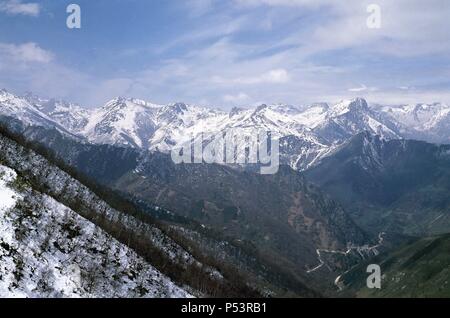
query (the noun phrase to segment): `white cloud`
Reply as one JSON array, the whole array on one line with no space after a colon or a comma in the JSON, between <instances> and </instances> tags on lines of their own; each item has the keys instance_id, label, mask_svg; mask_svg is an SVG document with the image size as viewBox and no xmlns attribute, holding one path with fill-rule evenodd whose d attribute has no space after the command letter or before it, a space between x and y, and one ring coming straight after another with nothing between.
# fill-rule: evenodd
<instances>
[{"instance_id":1,"label":"white cloud","mask_svg":"<svg viewBox=\"0 0 450 318\"><path fill-rule=\"evenodd\" d=\"M259 76L254 77L240 78L236 80L236 83L241 84L252 84L271 83L275 84L280 83L285 83L289 81L289 77L288 72L284 69L275 69L270 71Z\"/></svg>"},{"instance_id":2,"label":"white cloud","mask_svg":"<svg viewBox=\"0 0 450 318\"><path fill-rule=\"evenodd\" d=\"M269 84L276 84L287 83L290 78L288 72L284 69L274 69L260 75L252 76L244 76L230 79L224 78L220 76L213 76L212 78L213 82L220 84L237 84L246 85Z\"/></svg>"},{"instance_id":3,"label":"white cloud","mask_svg":"<svg viewBox=\"0 0 450 318\"><path fill-rule=\"evenodd\" d=\"M359 86L361 87L357 87L348 89L349 92L359 92L366 91L368 89L367 86L363 85Z\"/></svg>"},{"instance_id":4,"label":"white cloud","mask_svg":"<svg viewBox=\"0 0 450 318\"><path fill-rule=\"evenodd\" d=\"M249 104L255 101L273 102L284 101L290 103L340 99L348 95L361 94L372 95L403 83L418 85L428 79L413 72L400 72L396 69L383 69L382 61L391 62L390 58L423 56L450 51L450 39L443 26L450 26L449 19L445 18L443 7L449 7L450 2L439 0L430 0L430 4L417 0L377 1L382 10L382 28L376 30L367 28L367 7L373 0L350 0L345 3L329 0L234 0L235 6L227 13L233 20L224 20L221 30L230 30L229 25L239 26L228 32L201 33L202 39L209 38L216 42L203 42L200 47L194 44L184 55L170 61L171 67L155 68L154 78L164 78L165 85L175 88L171 94L178 94L176 99L194 100L200 98L215 102L220 100L229 102L238 95L233 94L224 99L228 92L245 90ZM186 46L198 39L198 32L191 39L188 32L184 36ZM260 41L247 41L246 37L256 32ZM357 56L356 60L346 61L342 53ZM182 77L169 70L184 69ZM278 32L276 38L265 33ZM264 7L257 10L247 10L256 6ZM376 61L376 67L372 67L369 61ZM354 87L360 81L368 84ZM398 89L389 94L399 94ZM387 97L388 93L376 95ZM162 85L152 83L148 86ZM146 78L142 82L150 83ZM332 58L336 51L336 59Z\"/></svg>"},{"instance_id":5,"label":"white cloud","mask_svg":"<svg viewBox=\"0 0 450 318\"><path fill-rule=\"evenodd\" d=\"M367 87L367 86L363 84L362 83L360 87L356 87L348 89L349 92L367 92L365 91L374 92L378 90L378 88L376 87Z\"/></svg>"},{"instance_id":6,"label":"white cloud","mask_svg":"<svg viewBox=\"0 0 450 318\"><path fill-rule=\"evenodd\" d=\"M235 0L231 2L208 0L196 0L188 3L191 9L186 15L201 16L191 27L187 26L174 37L167 37L166 41L147 49L148 53L132 46L118 61L126 65L135 55L151 53L155 58L148 68L105 78L59 65L51 53L44 50L34 43L15 45L0 43L0 82L7 83L15 79L23 90L32 89L45 94L77 99L92 105L99 105L116 94L137 97L160 103L181 101L222 106L226 105L283 102L299 104L321 101L335 101L360 94L372 101L411 99L419 101L442 100L450 95L437 90L431 94L421 91L401 90L398 86L431 87L430 83L441 84L448 80L449 70L433 64L435 54L450 53L449 22L448 16L449 0L432 0L428 2L417 0L376 0L382 10L382 28L378 30L368 29L366 23L368 15L366 7L372 0L327 1L323 0ZM424 58L417 65L426 64L425 75L414 63L414 58ZM37 72L17 72L31 63ZM410 57L413 68L409 68L406 62ZM179 5L186 11L186 2ZM2 72L8 66L9 72Z\"/></svg>"},{"instance_id":7,"label":"white cloud","mask_svg":"<svg viewBox=\"0 0 450 318\"><path fill-rule=\"evenodd\" d=\"M223 98L224 101L227 102L234 104L240 104L248 101L250 98L247 94L240 92L242 93L240 93L236 95L225 95Z\"/></svg>"},{"instance_id":8,"label":"white cloud","mask_svg":"<svg viewBox=\"0 0 450 318\"><path fill-rule=\"evenodd\" d=\"M35 43L29 42L30 43L18 44L20 45L0 43L0 55L4 59L8 59L20 62L24 62L26 63L30 62L43 63L49 63L53 58L53 54L50 52L41 48Z\"/></svg>"},{"instance_id":9,"label":"white cloud","mask_svg":"<svg viewBox=\"0 0 450 318\"><path fill-rule=\"evenodd\" d=\"M190 14L194 17L198 17L202 16L212 10L214 4L214 0L188 0L184 2L186 6L190 12Z\"/></svg>"},{"instance_id":10,"label":"white cloud","mask_svg":"<svg viewBox=\"0 0 450 318\"><path fill-rule=\"evenodd\" d=\"M376 4L380 6L382 23L380 29L368 29L366 22L369 15L366 11L368 5L374 2L370 0L350 0L344 4L338 1L319 1L319 3L328 6L323 10L324 15L317 19L319 23L313 23L281 40L280 43L287 45L302 45L304 55L308 56L333 50L348 49L357 50L366 54L383 54L389 56L401 57L420 56L426 54L441 54L450 52L450 39L447 31L450 27L450 21L447 16L450 9L450 2L445 0L431 0L427 1L415 0L377 0ZM299 4L303 3L307 4L310 1L293 1ZM253 0L257 2L265 2L265 0Z\"/></svg>"},{"instance_id":11,"label":"white cloud","mask_svg":"<svg viewBox=\"0 0 450 318\"><path fill-rule=\"evenodd\" d=\"M8 0L4 1L0 1L0 12L4 12L8 14L15 15L24 15L37 17L40 13L40 5L37 3L24 3L23 4L21 0Z\"/></svg>"}]
</instances>

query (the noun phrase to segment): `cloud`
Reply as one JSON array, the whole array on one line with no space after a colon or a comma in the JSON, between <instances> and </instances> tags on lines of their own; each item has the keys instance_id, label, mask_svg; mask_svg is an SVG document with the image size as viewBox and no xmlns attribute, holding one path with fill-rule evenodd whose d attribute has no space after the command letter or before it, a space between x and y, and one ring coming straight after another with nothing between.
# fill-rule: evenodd
<instances>
[{"instance_id":1,"label":"cloud","mask_svg":"<svg viewBox=\"0 0 450 318\"><path fill-rule=\"evenodd\" d=\"M288 72L284 69L274 69L262 74L254 76L246 76L229 79L218 76L213 76L212 78L213 82L220 84L236 84L245 85L270 84L276 84L287 83L290 78Z\"/></svg>"},{"instance_id":2,"label":"cloud","mask_svg":"<svg viewBox=\"0 0 450 318\"><path fill-rule=\"evenodd\" d=\"M183 11L180 31L166 36L162 27L161 40L146 47L141 42L130 46L122 56L111 50L84 73L72 67L60 65L52 53L41 48L34 42L16 45L0 43L0 83L14 82L24 90L34 90L52 96L70 98L92 105L99 105L115 95L132 96L160 103L179 101L229 107L233 104L276 103L306 104L319 101L336 101L357 95L367 97L369 101L396 100L417 98L417 101L442 100L450 95L445 93L443 84L448 83L449 73L448 64L450 53L450 21L447 17L450 4L447 0L432 0L428 2L417 0L376 0L382 11L382 28L376 30L367 28L367 6L372 0L350 0L344 4L340 1L312 0L236 0L232 1L194 0L177 4ZM120 65L124 72L102 74L96 71L110 61L113 54L115 65ZM145 68L131 70L127 68L132 59L142 60ZM400 86L424 88L421 90L401 90ZM81 64L68 60L75 65Z\"/></svg>"},{"instance_id":3,"label":"cloud","mask_svg":"<svg viewBox=\"0 0 450 318\"><path fill-rule=\"evenodd\" d=\"M41 63L49 63L54 58L52 53L41 48L35 43L31 42L27 42L29 43L19 44L20 45L0 43L0 55L5 59L28 63L32 62Z\"/></svg>"},{"instance_id":4,"label":"cloud","mask_svg":"<svg viewBox=\"0 0 450 318\"><path fill-rule=\"evenodd\" d=\"M317 11L318 15L316 20L298 31L291 34L279 42L286 45L300 45L303 49L303 54L311 56L329 51L348 49L368 55L382 54L386 56L402 57L419 56L426 54L443 54L450 53L450 44L449 33L444 31L450 28L450 21L447 16L450 9L450 2L443 0L431 0L426 2L419 0L379 0L375 3L381 8L381 29L371 29L367 27L367 19L369 15L365 9L374 1L368 0L350 0L345 4L335 1L323 1L317 3L327 7ZM309 1L300 1L294 3L308 5ZM267 2L264 0L253 0L257 2Z\"/></svg>"},{"instance_id":5,"label":"cloud","mask_svg":"<svg viewBox=\"0 0 450 318\"><path fill-rule=\"evenodd\" d=\"M266 73L253 77L243 77L235 79L234 82L238 84L256 84L269 83L276 84L285 83L289 81L289 77L288 72L284 69L275 69Z\"/></svg>"},{"instance_id":6,"label":"cloud","mask_svg":"<svg viewBox=\"0 0 450 318\"><path fill-rule=\"evenodd\" d=\"M224 101L227 102L234 104L240 104L248 101L250 98L247 94L240 92L242 93L240 93L236 95L225 95L223 98Z\"/></svg>"},{"instance_id":7,"label":"cloud","mask_svg":"<svg viewBox=\"0 0 450 318\"><path fill-rule=\"evenodd\" d=\"M254 23L254 21L245 16L242 16L231 18L227 16L217 15L212 14L211 16L206 17L202 17L205 21L200 28L197 28L185 33L174 39L172 39L158 47L155 51L160 54L166 52L166 51L175 47L186 46L186 45L195 46L195 44L210 41L217 41L217 39L222 39L225 43L229 38L225 38L248 28L248 26Z\"/></svg>"},{"instance_id":8,"label":"cloud","mask_svg":"<svg viewBox=\"0 0 450 318\"><path fill-rule=\"evenodd\" d=\"M22 3L22 1L18 0L7 0L5 1L1 1L0 4L0 12L4 12L11 15L23 15L36 17L39 16L40 12L40 5L37 3Z\"/></svg>"},{"instance_id":9,"label":"cloud","mask_svg":"<svg viewBox=\"0 0 450 318\"><path fill-rule=\"evenodd\" d=\"M349 92L367 92L365 91L373 92L378 91L378 88L376 87L367 87L367 86L363 84L359 87L357 87L348 89Z\"/></svg>"},{"instance_id":10,"label":"cloud","mask_svg":"<svg viewBox=\"0 0 450 318\"><path fill-rule=\"evenodd\" d=\"M214 5L214 0L188 0L184 3L191 15L191 16L196 18L204 15L212 10Z\"/></svg>"},{"instance_id":11,"label":"cloud","mask_svg":"<svg viewBox=\"0 0 450 318\"><path fill-rule=\"evenodd\" d=\"M351 88L347 90L350 92L359 92L366 91L368 89L367 86L363 85L362 86L354 88Z\"/></svg>"}]
</instances>

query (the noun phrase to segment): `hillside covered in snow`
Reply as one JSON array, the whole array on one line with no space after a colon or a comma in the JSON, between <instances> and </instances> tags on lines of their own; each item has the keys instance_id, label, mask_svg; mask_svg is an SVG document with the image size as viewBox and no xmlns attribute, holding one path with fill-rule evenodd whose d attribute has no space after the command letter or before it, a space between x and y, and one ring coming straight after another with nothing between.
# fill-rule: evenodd
<instances>
[{"instance_id":1,"label":"hillside covered in snow","mask_svg":"<svg viewBox=\"0 0 450 318\"><path fill-rule=\"evenodd\" d=\"M13 169L0 165L0 172L0 278L0 297L190 297L189 293L179 287L125 245L119 242L99 227L79 215L68 207L49 196L35 191L21 179Z\"/></svg>"}]
</instances>

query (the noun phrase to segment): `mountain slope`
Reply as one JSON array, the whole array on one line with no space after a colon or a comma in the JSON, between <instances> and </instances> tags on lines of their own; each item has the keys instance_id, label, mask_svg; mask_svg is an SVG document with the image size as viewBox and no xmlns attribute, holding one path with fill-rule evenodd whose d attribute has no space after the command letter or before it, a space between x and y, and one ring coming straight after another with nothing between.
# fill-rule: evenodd
<instances>
[{"instance_id":1,"label":"mountain slope","mask_svg":"<svg viewBox=\"0 0 450 318\"><path fill-rule=\"evenodd\" d=\"M28 125L40 126L48 128L54 128L65 134L75 136L72 132L68 131L69 127L65 128L63 120L61 123L40 110L39 107L31 103L25 98L16 96L2 89L0 92L0 115L14 118L20 120L23 124Z\"/></svg>"},{"instance_id":2,"label":"mountain slope","mask_svg":"<svg viewBox=\"0 0 450 318\"><path fill-rule=\"evenodd\" d=\"M20 179L15 171L0 165L0 195L1 199L0 216L0 297L188 297L189 293L175 285L172 281L149 264L126 245L120 243L97 226L82 217L66 206L48 196L34 190Z\"/></svg>"},{"instance_id":3,"label":"mountain slope","mask_svg":"<svg viewBox=\"0 0 450 318\"><path fill-rule=\"evenodd\" d=\"M352 136L363 131L367 131L373 134L379 135L386 139L400 138L400 135L394 129L393 124L379 116L374 110L370 108L365 100L360 98L349 101L344 101L335 105L328 110L323 121L318 124L314 131L321 136L330 142L335 143L340 143L346 140Z\"/></svg>"},{"instance_id":4,"label":"mountain slope","mask_svg":"<svg viewBox=\"0 0 450 318\"><path fill-rule=\"evenodd\" d=\"M236 231L242 234L246 232L254 232L253 239L263 239L269 243L273 240L264 238L265 234L269 236L278 233L273 239L277 243L283 232L285 236L296 234L298 240L313 246L327 248L345 247L346 243L352 241L356 243L364 241L364 235L354 227L340 207L322 195L319 190L309 186L303 179L301 175L287 167L280 167L279 173L273 176L261 176L255 173L239 172L229 168L216 165L174 165L166 155L149 154L139 163L138 167L117 180L113 185L119 189L131 193L144 200L149 200L166 207L173 211L216 226L226 227L229 233ZM277 246L283 250L282 243L278 242Z\"/></svg>"},{"instance_id":5,"label":"mountain slope","mask_svg":"<svg viewBox=\"0 0 450 318\"><path fill-rule=\"evenodd\" d=\"M450 107L444 104L438 103L432 104L402 105L395 107L384 106L380 107L382 113L392 121L396 123L397 128L405 138L423 140L434 143L450 143Z\"/></svg>"},{"instance_id":6,"label":"mountain slope","mask_svg":"<svg viewBox=\"0 0 450 318\"><path fill-rule=\"evenodd\" d=\"M140 200L166 208L175 213L219 229L232 237L253 242L263 250L277 254L295 263L300 271L304 271L315 266L317 262L316 248L345 249L347 243L361 244L368 240L346 215L344 211L337 205L323 196L318 189L311 188L304 181L301 175L287 167L282 167L277 175L264 177L254 173L237 171L227 167L216 165L175 165L167 155L155 153L147 153L136 160L136 167L116 180L108 182L111 186ZM90 157L95 160L96 154Z\"/></svg>"},{"instance_id":7,"label":"mountain slope","mask_svg":"<svg viewBox=\"0 0 450 318\"><path fill-rule=\"evenodd\" d=\"M78 105L66 102L67 101L52 99L43 99L28 92L22 99L27 102L35 108L46 115L54 121L64 127L69 131L75 134L80 132L82 128L86 126L90 117L90 111L87 110Z\"/></svg>"},{"instance_id":8,"label":"mountain slope","mask_svg":"<svg viewBox=\"0 0 450 318\"><path fill-rule=\"evenodd\" d=\"M369 289L365 286L368 274L366 273L367 263L360 264L341 277L340 282L344 288L344 294L359 297L384 297L388 298L399 297L425 298L432 297L450 297L450 257L448 252L450 248L450 235L447 234L442 236L425 238L405 244L390 253L380 255L371 260L370 263L380 264L382 276L381 285L381 289Z\"/></svg>"},{"instance_id":9,"label":"mountain slope","mask_svg":"<svg viewBox=\"0 0 450 318\"><path fill-rule=\"evenodd\" d=\"M155 117L158 106L147 103L137 100L127 100L120 98L108 102L104 107L92 112L90 119L83 128L81 134L89 140L93 142L104 144L112 144L123 145L140 148L147 148L149 145L149 139L154 133L156 129Z\"/></svg>"},{"instance_id":10,"label":"mountain slope","mask_svg":"<svg viewBox=\"0 0 450 318\"><path fill-rule=\"evenodd\" d=\"M450 190L450 146L440 146L418 141L404 140L393 140L387 141L367 133L361 133L343 145L328 157L323 159L320 164L305 172L307 178L315 183L344 205L358 223L365 229L375 231L390 231L411 234L429 234L444 233L450 231L450 198L448 194Z\"/></svg>"}]
</instances>

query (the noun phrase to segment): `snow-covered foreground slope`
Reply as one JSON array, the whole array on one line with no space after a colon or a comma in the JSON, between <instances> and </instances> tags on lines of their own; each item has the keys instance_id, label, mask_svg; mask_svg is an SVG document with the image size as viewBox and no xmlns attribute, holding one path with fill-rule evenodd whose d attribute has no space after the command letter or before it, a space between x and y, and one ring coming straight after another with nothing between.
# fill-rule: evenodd
<instances>
[{"instance_id":1,"label":"snow-covered foreground slope","mask_svg":"<svg viewBox=\"0 0 450 318\"><path fill-rule=\"evenodd\" d=\"M189 293L179 287L130 249L116 240L97 226L82 217L66 206L46 195L36 192L26 185L20 184L15 171L0 164L0 297L190 297Z\"/></svg>"}]
</instances>

